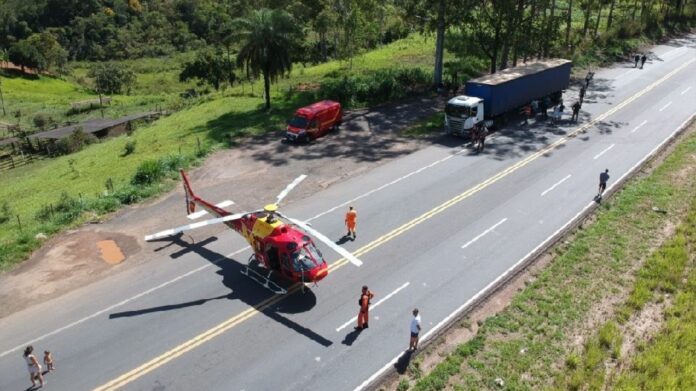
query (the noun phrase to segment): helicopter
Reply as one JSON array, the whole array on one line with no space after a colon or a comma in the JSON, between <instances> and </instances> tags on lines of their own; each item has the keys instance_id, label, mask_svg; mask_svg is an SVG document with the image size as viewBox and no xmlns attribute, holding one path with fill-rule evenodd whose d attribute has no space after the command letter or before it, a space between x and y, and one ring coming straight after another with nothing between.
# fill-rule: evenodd
<instances>
[{"instance_id":1,"label":"helicopter","mask_svg":"<svg viewBox=\"0 0 696 391\"><path fill-rule=\"evenodd\" d=\"M243 237L249 244L253 252L246 265L241 272L266 288L277 294L284 294L288 291L272 280L274 273L284 279L293 283L315 283L328 276L328 266L321 252L316 246L311 236L326 245L357 267L363 263L355 256L303 221L289 217L279 211L279 205L290 192L308 176L301 175L288 185L277 197L275 203L269 204L258 210L250 212L232 213L223 208L235 203L228 200L217 204L213 204L197 196L192 190L189 180L184 171L180 170L184 188L187 216L190 220L195 220L207 214L215 215L215 218L162 231L145 237L145 241L158 240L190 230L218 223L223 223ZM197 206L202 210L196 211Z\"/></svg>"}]
</instances>

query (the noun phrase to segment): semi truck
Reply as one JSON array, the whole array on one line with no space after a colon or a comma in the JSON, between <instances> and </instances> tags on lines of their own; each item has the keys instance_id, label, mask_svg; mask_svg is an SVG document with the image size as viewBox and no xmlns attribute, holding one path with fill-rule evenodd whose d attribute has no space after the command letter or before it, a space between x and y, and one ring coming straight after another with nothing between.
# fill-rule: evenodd
<instances>
[{"instance_id":1,"label":"semi truck","mask_svg":"<svg viewBox=\"0 0 696 391\"><path fill-rule=\"evenodd\" d=\"M569 86L572 62L564 59L550 59L526 64L470 80L465 85L465 95L456 96L448 101L445 108L445 132L454 135L467 135L473 126L482 125L490 128L505 120L508 115L518 112L520 108L529 104L535 100L548 99L550 104L554 105L561 101L563 90Z\"/></svg>"}]
</instances>

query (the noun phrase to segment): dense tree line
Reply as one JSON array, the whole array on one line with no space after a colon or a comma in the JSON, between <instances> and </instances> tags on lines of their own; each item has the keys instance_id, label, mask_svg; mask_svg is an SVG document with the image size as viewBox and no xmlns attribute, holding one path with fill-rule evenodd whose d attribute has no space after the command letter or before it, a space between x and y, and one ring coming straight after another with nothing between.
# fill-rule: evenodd
<instances>
[{"instance_id":1,"label":"dense tree line","mask_svg":"<svg viewBox=\"0 0 696 391\"><path fill-rule=\"evenodd\" d=\"M225 47L231 45L229 39L235 19L249 16L251 11L263 8L286 10L292 17L305 38L294 43L295 61L315 62L338 56L347 57L360 48L371 47L403 37L409 32L402 18L403 10L389 0L385 3L372 0L265 0L254 2L238 0L6 0L0 3L0 49L10 49L38 33L50 33L66 51L66 58L72 60L103 60L133 58L162 55L210 46Z\"/></svg>"},{"instance_id":2,"label":"dense tree line","mask_svg":"<svg viewBox=\"0 0 696 391\"><path fill-rule=\"evenodd\" d=\"M436 36L434 83L441 84L443 69L448 69L450 80L474 58L487 60L490 73L531 59L555 56L572 57L577 51L608 50L619 56L628 48L622 46L627 39L641 35L663 36L670 29L692 26L696 16L696 0L327 0L149 0L6 0L0 4L0 50L6 58L22 66L44 69L60 69L67 60L105 60L163 55L178 51L200 50L196 60L186 65L181 79L197 78L218 88L237 79L235 71L263 77L266 85L289 70L293 63L317 63L333 58L350 60L356 53L402 37L413 31L433 32ZM260 48L259 44L275 26L285 31L276 37L279 41ZM455 60L445 65L442 60L443 47L454 54Z\"/></svg>"}]
</instances>

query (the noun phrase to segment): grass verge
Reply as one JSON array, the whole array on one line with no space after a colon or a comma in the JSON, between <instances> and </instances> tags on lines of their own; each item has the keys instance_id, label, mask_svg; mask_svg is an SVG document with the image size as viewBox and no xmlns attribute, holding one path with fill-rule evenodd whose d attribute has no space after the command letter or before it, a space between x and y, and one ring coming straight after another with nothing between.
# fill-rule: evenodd
<instances>
[{"instance_id":1,"label":"grass verge","mask_svg":"<svg viewBox=\"0 0 696 391\"><path fill-rule=\"evenodd\" d=\"M553 249L556 257L514 298L506 309L484 321L473 339L459 346L428 373L418 379L409 379L411 388L417 390L464 389L500 389L502 383L505 389L586 388L595 389L605 383L602 368L607 359L621 355L621 318L612 319L612 314L622 314L621 308L628 305L635 310L653 296L640 293L645 289L652 290L673 286L680 267L659 262L653 267L652 258L681 257L684 234L679 234L645 262L647 256L672 234L664 226L677 226L683 216L696 213L693 208L696 197L696 136L693 123L689 134L649 176L630 180L624 188L597 210L596 221L588 227L578 229L569 240ZM658 214L652 207L668 212Z\"/></svg>"}]
</instances>

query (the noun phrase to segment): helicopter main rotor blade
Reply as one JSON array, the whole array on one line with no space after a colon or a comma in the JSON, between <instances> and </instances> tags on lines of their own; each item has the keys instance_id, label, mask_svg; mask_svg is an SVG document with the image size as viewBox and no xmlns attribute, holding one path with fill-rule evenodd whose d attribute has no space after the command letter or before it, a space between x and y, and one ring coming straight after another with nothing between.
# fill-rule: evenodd
<instances>
[{"instance_id":1,"label":"helicopter main rotor blade","mask_svg":"<svg viewBox=\"0 0 696 391\"><path fill-rule=\"evenodd\" d=\"M303 174L298 177L291 183L277 196L276 205L279 205L282 200L288 195L291 190L295 188L298 184L304 180L304 179L308 176Z\"/></svg>"},{"instance_id":2,"label":"helicopter main rotor blade","mask_svg":"<svg viewBox=\"0 0 696 391\"><path fill-rule=\"evenodd\" d=\"M315 229L311 227L306 223L292 218L290 218L284 215L279 215L300 227L313 236L318 240L322 242L328 246L353 264L358 267L362 265L362 261L360 260L347 250L340 246L335 243L327 237L322 234Z\"/></svg>"},{"instance_id":3,"label":"helicopter main rotor blade","mask_svg":"<svg viewBox=\"0 0 696 391\"><path fill-rule=\"evenodd\" d=\"M199 228L210 225L224 222L238 219L244 216L247 213L240 213L224 216L219 218L211 219L170 229L159 232L151 235L145 236L145 241L150 241L170 236L186 231Z\"/></svg>"}]
</instances>

